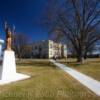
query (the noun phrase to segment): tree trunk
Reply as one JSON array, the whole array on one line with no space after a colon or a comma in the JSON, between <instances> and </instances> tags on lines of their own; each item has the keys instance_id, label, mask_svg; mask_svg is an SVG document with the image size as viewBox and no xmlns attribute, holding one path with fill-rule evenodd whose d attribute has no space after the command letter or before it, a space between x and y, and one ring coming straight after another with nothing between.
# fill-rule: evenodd
<instances>
[{"instance_id":1,"label":"tree trunk","mask_svg":"<svg viewBox=\"0 0 100 100\"><path fill-rule=\"evenodd\" d=\"M87 59L88 58L87 51L85 51L84 55L84 59Z\"/></svg>"},{"instance_id":2,"label":"tree trunk","mask_svg":"<svg viewBox=\"0 0 100 100\"><path fill-rule=\"evenodd\" d=\"M87 53L84 57L84 59L87 59Z\"/></svg>"},{"instance_id":3,"label":"tree trunk","mask_svg":"<svg viewBox=\"0 0 100 100\"><path fill-rule=\"evenodd\" d=\"M84 62L84 51L81 51L77 53L78 57L77 55L77 62L81 64L85 63Z\"/></svg>"},{"instance_id":4,"label":"tree trunk","mask_svg":"<svg viewBox=\"0 0 100 100\"><path fill-rule=\"evenodd\" d=\"M84 62L84 57L80 56L82 57L77 57L77 62L83 64Z\"/></svg>"}]
</instances>

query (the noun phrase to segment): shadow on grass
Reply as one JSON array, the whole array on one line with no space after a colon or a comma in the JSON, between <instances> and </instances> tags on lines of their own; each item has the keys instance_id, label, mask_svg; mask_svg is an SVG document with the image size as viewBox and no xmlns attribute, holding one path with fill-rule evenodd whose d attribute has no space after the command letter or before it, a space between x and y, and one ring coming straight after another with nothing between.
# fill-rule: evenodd
<instances>
[{"instance_id":1,"label":"shadow on grass","mask_svg":"<svg viewBox=\"0 0 100 100\"><path fill-rule=\"evenodd\" d=\"M70 62L70 61L62 63L70 67L82 67L83 65L83 67L88 64L90 63L85 62L87 63L81 64L75 61L71 62L73 61Z\"/></svg>"},{"instance_id":2,"label":"shadow on grass","mask_svg":"<svg viewBox=\"0 0 100 100\"><path fill-rule=\"evenodd\" d=\"M85 67L83 66L94 64L92 65L96 64L100 64L100 59L87 59L83 61L85 62L83 63L78 63L78 62L74 60L73 62L73 60L67 61L61 61L59 62L67 65L70 67L81 67L79 66Z\"/></svg>"},{"instance_id":3,"label":"shadow on grass","mask_svg":"<svg viewBox=\"0 0 100 100\"><path fill-rule=\"evenodd\" d=\"M33 66L40 67L48 67L57 68L55 65L48 61L49 62L43 62L39 61L41 62L37 61L35 62L21 62L23 63L19 62L21 63L17 62L18 67L19 66L30 66L35 67Z\"/></svg>"}]
</instances>

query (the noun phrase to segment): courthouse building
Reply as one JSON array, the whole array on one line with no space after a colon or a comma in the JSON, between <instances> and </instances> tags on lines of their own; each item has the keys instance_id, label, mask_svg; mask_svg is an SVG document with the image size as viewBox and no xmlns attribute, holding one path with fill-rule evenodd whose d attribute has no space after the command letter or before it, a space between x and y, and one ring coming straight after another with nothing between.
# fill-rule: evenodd
<instances>
[{"instance_id":1,"label":"courthouse building","mask_svg":"<svg viewBox=\"0 0 100 100\"><path fill-rule=\"evenodd\" d=\"M60 58L66 58L67 56L67 46L63 44L54 42L55 41L49 40L43 40L41 41L37 41L32 43L32 56L35 58L51 58L55 57Z\"/></svg>"},{"instance_id":2,"label":"courthouse building","mask_svg":"<svg viewBox=\"0 0 100 100\"><path fill-rule=\"evenodd\" d=\"M4 40L0 39L0 58L2 54L2 45L4 42Z\"/></svg>"}]
</instances>

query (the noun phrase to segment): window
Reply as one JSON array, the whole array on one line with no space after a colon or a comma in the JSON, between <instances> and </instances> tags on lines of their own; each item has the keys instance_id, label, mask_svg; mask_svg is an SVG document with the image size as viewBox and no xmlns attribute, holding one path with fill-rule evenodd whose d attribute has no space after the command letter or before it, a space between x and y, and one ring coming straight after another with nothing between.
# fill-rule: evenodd
<instances>
[{"instance_id":1,"label":"window","mask_svg":"<svg viewBox=\"0 0 100 100\"><path fill-rule=\"evenodd\" d=\"M35 46L35 49L37 49L37 46Z\"/></svg>"},{"instance_id":2,"label":"window","mask_svg":"<svg viewBox=\"0 0 100 100\"><path fill-rule=\"evenodd\" d=\"M50 48L52 48L52 44L50 44Z\"/></svg>"},{"instance_id":3,"label":"window","mask_svg":"<svg viewBox=\"0 0 100 100\"><path fill-rule=\"evenodd\" d=\"M52 51L51 50L50 55L52 55Z\"/></svg>"}]
</instances>

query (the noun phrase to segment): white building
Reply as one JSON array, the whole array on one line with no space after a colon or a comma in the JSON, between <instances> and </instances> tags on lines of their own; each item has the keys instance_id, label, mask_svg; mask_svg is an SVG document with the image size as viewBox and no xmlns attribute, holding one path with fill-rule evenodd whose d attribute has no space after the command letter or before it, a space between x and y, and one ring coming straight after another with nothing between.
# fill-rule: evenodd
<instances>
[{"instance_id":1,"label":"white building","mask_svg":"<svg viewBox=\"0 0 100 100\"><path fill-rule=\"evenodd\" d=\"M92 50L92 55L97 56L95 57L100 57L100 41L99 43L95 45L93 52Z\"/></svg>"},{"instance_id":2,"label":"white building","mask_svg":"<svg viewBox=\"0 0 100 100\"><path fill-rule=\"evenodd\" d=\"M67 46L63 44L54 42L55 41L49 40L41 40L43 41L39 41L32 43L32 54L34 58L54 58L52 57L62 58L67 57Z\"/></svg>"},{"instance_id":3,"label":"white building","mask_svg":"<svg viewBox=\"0 0 100 100\"><path fill-rule=\"evenodd\" d=\"M2 54L2 45L4 42L5 41L0 39L0 58Z\"/></svg>"}]
</instances>

